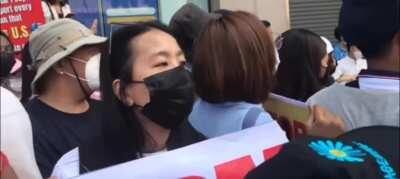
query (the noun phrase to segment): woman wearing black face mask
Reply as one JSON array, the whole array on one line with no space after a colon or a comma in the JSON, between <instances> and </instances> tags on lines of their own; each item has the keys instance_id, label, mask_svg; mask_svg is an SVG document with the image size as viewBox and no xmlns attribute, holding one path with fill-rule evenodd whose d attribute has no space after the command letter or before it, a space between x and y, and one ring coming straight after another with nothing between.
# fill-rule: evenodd
<instances>
[{"instance_id":1,"label":"woman wearing black face mask","mask_svg":"<svg viewBox=\"0 0 400 179\"><path fill-rule=\"evenodd\" d=\"M185 120L191 111L194 100L193 88L190 75L184 67L185 61L184 55L175 40L164 26L154 23L130 25L112 34L110 64L101 68L103 98L106 105L104 111L104 135L64 155L55 167L52 175L60 179L73 177L77 175L109 166L181 147L195 143L205 139ZM110 71L110 77L106 71Z\"/></svg>"}]
</instances>

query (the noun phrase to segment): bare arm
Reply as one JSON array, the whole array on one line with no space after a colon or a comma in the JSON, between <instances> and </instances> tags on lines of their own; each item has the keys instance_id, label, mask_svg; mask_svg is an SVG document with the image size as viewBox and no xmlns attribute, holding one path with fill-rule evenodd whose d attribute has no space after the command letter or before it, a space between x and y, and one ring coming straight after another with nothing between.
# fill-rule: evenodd
<instances>
[{"instance_id":1,"label":"bare arm","mask_svg":"<svg viewBox=\"0 0 400 179\"><path fill-rule=\"evenodd\" d=\"M354 81L357 79L357 75L343 75L339 77L336 81L339 83L345 82L346 83Z\"/></svg>"}]
</instances>

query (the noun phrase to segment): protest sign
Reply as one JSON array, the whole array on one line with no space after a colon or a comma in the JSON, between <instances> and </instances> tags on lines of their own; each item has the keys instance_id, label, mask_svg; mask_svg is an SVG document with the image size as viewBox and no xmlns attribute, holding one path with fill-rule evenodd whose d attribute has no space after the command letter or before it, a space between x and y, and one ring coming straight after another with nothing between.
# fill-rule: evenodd
<instances>
[{"instance_id":1,"label":"protest sign","mask_svg":"<svg viewBox=\"0 0 400 179\"><path fill-rule=\"evenodd\" d=\"M1 30L5 32L9 36L14 47L17 52L22 50L25 44L29 39L30 34L32 29L36 28L40 25L45 23L45 19L43 13L41 5L41 0L0 0L0 20Z\"/></svg>"},{"instance_id":2,"label":"protest sign","mask_svg":"<svg viewBox=\"0 0 400 179\"><path fill-rule=\"evenodd\" d=\"M268 100L264 104L265 109L269 112L274 119L276 119L281 126L287 133L289 139L293 139L299 136L307 134L306 125L309 119L310 115L310 110L307 104L303 102L295 100L282 96L280 96L275 94L271 94Z\"/></svg>"},{"instance_id":3,"label":"protest sign","mask_svg":"<svg viewBox=\"0 0 400 179\"><path fill-rule=\"evenodd\" d=\"M282 144L288 142L285 134L276 122L272 122L264 125L251 128L235 133L212 139L172 151L121 164L114 166L78 177L78 179L107 179L111 178L126 179L142 178L151 179L173 178L192 179L229 179L242 178L251 170L266 160L268 160L278 153Z\"/></svg>"}]
</instances>

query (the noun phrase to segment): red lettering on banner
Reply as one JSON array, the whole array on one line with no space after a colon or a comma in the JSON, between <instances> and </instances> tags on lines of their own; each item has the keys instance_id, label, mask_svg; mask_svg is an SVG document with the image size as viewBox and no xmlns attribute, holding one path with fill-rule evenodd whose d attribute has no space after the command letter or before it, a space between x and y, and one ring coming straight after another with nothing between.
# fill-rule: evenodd
<instances>
[{"instance_id":1,"label":"red lettering on banner","mask_svg":"<svg viewBox=\"0 0 400 179\"><path fill-rule=\"evenodd\" d=\"M249 171L250 171L255 168L255 165L250 155L244 157L234 160L218 165L215 168L217 179L240 179L245 177Z\"/></svg>"},{"instance_id":2,"label":"red lettering on banner","mask_svg":"<svg viewBox=\"0 0 400 179\"><path fill-rule=\"evenodd\" d=\"M278 146L273 147L269 149L264 150L263 152L264 158L265 160L269 160L271 159L279 153L282 148L282 145L278 145Z\"/></svg>"},{"instance_id":3,"label":"red lettering on banner","mask_svg":"<svg viewBox=\"0 0 400 179\"><path fill-rule=\"evenodd\" d=\"M1 8L0 19L1 30L7 32L13 45L14 45L16 51L20 51L29 39L32 29L37 26L45 23L45 20L41 4L41 0L18 0L8 1L0 0L1 4Z\"/></svg>"},{"instance_id":4,"label":"red lettering on banner","mask_svg":"<svg viewBox=\"0 0 400 179\"><path fill-rule=\"evenodd\" d=\"M290 140L294 139L300 136L306 135L307 134L307 130L304 124L304 123L296 121L297 120L289 120L289 119L285 117L269 111L269 112L274 120L276 120L280 126L286 133L287 138Z\"/></svg>"},{"instance_id":5,"label":"red lettering on banner","mask_svg":"<svg viewBox=\"0 0 400 179\"><path fill-rule=\"evenodd\" d=\"M248 173L249 172L256 167L250 155L249 155L230 161L226 162L222 164L215 166L215 170L217 178L218 179L241 179L245 177ZM271 159L277 155L281 150L283 146L284 145L278 145L271 148L263 150L263 154L264 158L266 161ZM186 176L179 179L205 179L205 177L199 176Z\"/></svg>"}]
</instances>

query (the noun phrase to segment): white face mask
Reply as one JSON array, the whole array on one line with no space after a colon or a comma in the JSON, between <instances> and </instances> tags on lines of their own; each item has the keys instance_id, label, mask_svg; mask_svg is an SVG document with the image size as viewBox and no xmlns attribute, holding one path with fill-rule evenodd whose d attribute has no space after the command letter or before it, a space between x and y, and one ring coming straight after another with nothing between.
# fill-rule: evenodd
<instances>
[{"instance_id":1,"label":"white face mask","mask_svg":"<svg viewBox=\"0 0 400 179\"><path fill-rule=\"evenodd\" d=\"M99 53L88 59L90 60L86 63L85 72L85 77L87 81L89 88L90 88L95 91L99 89L100 87L100 64L101 54Z\"/></svg>"},{"instance_id":2,"label":"white face mask","mask_svg":"<svg viewBox=\"0 0 400 179\"><path fill-rule=\"evenodd\" d=\"M87 62L81 59L73 57L69 57L73 60L82 63L86 64L85 69L85 79L80 78L78 77L80 80L85 81L86 81L90 89L94 91L99 90L100 86L100 65L101 53L98 53L90 58ZM75 75L70 74L65 72L62 73L69 75L67 76L70 76L76 78Z\"/></svg>"}]
</instances>

